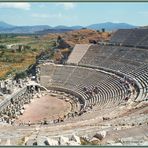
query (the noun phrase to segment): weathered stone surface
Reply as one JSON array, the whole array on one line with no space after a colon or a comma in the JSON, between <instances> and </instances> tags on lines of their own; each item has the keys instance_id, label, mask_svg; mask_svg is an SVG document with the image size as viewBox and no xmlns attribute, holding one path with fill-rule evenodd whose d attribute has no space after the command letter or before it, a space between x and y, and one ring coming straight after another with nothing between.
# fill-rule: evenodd
<instances>
[{"instance_id":1,"label":"weathered stone surface","mask_svg":"<svg viewBox=\"0 0 148 148\"><path fill-rule=\"evenodd\" d=\"M116 142L112 140L109 140L105 143L110 144L114 144Z\"/></svg>"},{"instance_id":2,"label":"weathered stone surface","mask_svg":"<svg viewBox=\"0 0 148 148\"><path fill-rule=\"evenodd\" d=\"M56 97L58 95L53 93L49 95L52 95L50 96Z\"/></svg>"},{"instance_id":3,"label":"weathered stone surface","mask_svg":"<svg viewBox=\"0 0 148 148\"><path fill-rule=\"evenodd\" d=\"M59 144L60 143L56 140L50 138L46 138L45 143L46 145L53 146L58 146Z\"/></svg>"},{"instance_id":4,"label":"weathered stone surface","mask_svg":"<svg viewBox=\"0 0 148 148\"><path fill-rule=\"evenodd\" d=\"M144 141L146 142L140 143L140 146L148 146L148 141Z\"/></svg>"},{"instance_id":5,"label":"weathered stone surface","mask_svg":"<svg viewBox=\"0 0 148 148\"><path fill-rule=\"evenodd\" d=\"M106 131L102 131L98 132L93 136L99 139L99 140L103 140L101 139L105 138L106 134Z\"/></svg>"},{"instance_id":6,"label":"weathered stone surface","mask_svg":"<svg viewBox=\"0 0 148 148\"><path fill-rule=\"evenodd\" d=\"M140 144L136 143L126 143L128 144L123 144L123 146L138 146Z\"/></svg>"},{"instance_id":7,"label":"weathered stone surface","mask_svg":"<svg viewBox=\"0 0 148 148\"><path fill-rule=\"evenodd\" d=\"M73 146L79 146L80 144L75 141L70 141L69 140L68 145Z\"/></svg>"},{"instance_id":8,"label":"weathered stone surface","mask_svg":"<svg viewBox=\"0 0 148 148\"><path fill-rule=\"evenodd\" d=\"M107 117L102 117L103 120L109 120L111 118Z\"/></svg>"},{"instance_id":9,"label":"weathered stone surface","mask_svg":"<svg viewBox=\"0 0 148 148\"><path fill-rule=\"evenodd\" d=\"M70 139L70 140L74 141L79 144L81 144L80 138L77 136L76 135L72 135Z\"/></svg>"},{"instance_id":10,"label":"weathered stone surface","mask_svg":"<svg viewBox=\"0 0 148 148\"><path fill-rule=\"evenodd\" d=\"M37 98L40 98L41 96L41 94L37 94Z\"/></svg>"},{"instance_id":11,"label":"weathered stone surface","mask_svg":"<svg viewBox=\"0 0 148 148\"><path fill-rule=\"evenodd\" d=\"M21 111L20 109L20 111L21 116L24 112L23 108Z\"/></svg>"},{"instance_id":12,"label":"weathered stone surface","mask_svg":"<svg viewBox=\"0 0 148 148\"><path fill-rule=\"evenodd\" d=\"M100 143L100 140L97 138L93 137L90 141L91 143L95 145Z\"/></svg>"},{"instance_id":13,"label":"weathered stone surface","mask_svg":"<svg viewBox=\"0 0 148 148\"><path fill-rule=\"evenodd\" d=\"M59 145L68 145L69 141L69 138L61 136L59 138Z\"/></svg>"},{"instance_id":14,"label":"weathered stone surface","mask_svg":"<svg viewBox=\"0 0 148 148\"><path fill-rule=\"evenodd\" d=\"M91 142L88 142L91 140L89 138L85 136L86 137L80 137L80 140L82 145L85 145Z\"/></svg>"},{"instance_id":15,"label":"weathered stone surface","mask_svg":"<svg viewBox=\"0 0 148 148\"><path fill-rule=\"evenodd\" d=\"M125 137L127 138L122 138L120 139L121 143L134 143L139 141L132 137Z\"/></svg>"},{"instance_id":16,"label":"weathered stone surface","mask_svg":"<svg viewBox=\"0 0 148 148\"><path fill-rule=\"evenodd\" d=\"M120 126L118 127L116 127L115 130L121 130L123 128Z\"/></svg>"},{"instance_id":17,"label":"weathered stone surface","mask_svg":"<svg viewBox=\"0 0 148 148\"><path fill-rule=\"evenodd\" d=\"M24 144L26 144L29 139L29 137L25 137L24 140Z\"/></svg>"},{"instance_id":18,"label":"weathered stone surface","mask_svg":"<svg viewBox=\"0 0 148 148\"><path fill-rule=\"evenodd\" d=\"M37 145L37 143L36 139L30 139L24 144L27 146Z\"/></svg>"},{"instance_id":19,"label":"weathered stone surface","mask_svg":"<svg viewBox=\"0 0 148 148\"><path fill-rule=\"evenodd\" d=\"M37 140L37 145L40 146L45 146L46 145L45 142L47 138L45 137L38 137Z\"/></svg>"},{"instance_id":20,"label":"weathered stone surface","mask_svg":"<svg viewBox=\"0 0 148 148\"><path fill-rule=\"evenodd\" d=\"M10 146L11 144L11 143L10 139L7 139L5 144L6 146Z\"/></svg>"},{"instance_id":21,"label":"weathered stone surface","mask_svg":"<svg viewBox=\"0 0 148 148\"><path fill-rule=\"evenodd\" d=\"M108 145L117 146L122 146L122 143L112 143L114 144L110 144Z\"/></svg>"}]
</instances>

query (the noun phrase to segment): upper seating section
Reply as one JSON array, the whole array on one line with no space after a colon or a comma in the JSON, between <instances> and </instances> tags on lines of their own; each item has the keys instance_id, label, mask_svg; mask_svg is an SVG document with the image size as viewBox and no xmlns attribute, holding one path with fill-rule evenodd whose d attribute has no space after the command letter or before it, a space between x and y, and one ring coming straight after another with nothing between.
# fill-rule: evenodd
<instances>
[{"instance_id":1,"label":"upper seating section","mask_svg":"<svg viewBox=\"0 0 148 148\"><path fill-rule=\"evenodd\" d=\"M134 78L140 83L142 91L142 97L141 98L147 99L147 95L148 85L147 81L148 81L147 77L148 59L148 50L146 49L136 48L132 47L116 46L106 46L92 45L88 50L85 55L79 63L79 65L95 67L100 68L105 68L116 71L119 71L125 74L129 75ZM139 76L135 75L139 73L141 73ZM140 72L143 71L142 73Z\"/></svg>"},{"instance_id":2,"label":"upper seating section","mask_svg":"<svg viewBox=\"0 0 148 148\"><path fill-rule=\"evenodd\" d=\"M118 45L128 46L139 47L143 47L148 48L148 29L119 29L119 30L115 32L113 36L111 38L110 43Z\"/></svg>"},{"instance_id":3,"label":"upper seating section","mask_svg":"<svg viewBox=\"0 0 148 148\"><path fill-rule=\"evenodd\" d=\"M116 31L111 38L110 42L113 43L119 44L124 42L127 37L131 35L129 34L132 34L133 30L129 29L120 29Z\"/></svg>"},{"instance_id":4,"label":"upper seating section","mask_svg":"<svg viewBox=\"0 0 148 148\"><path fill-rule=\"evenodd\" d=\"M133 29L132 33L129 35L123 43L123 45L130 46L135 46L135 47L139 46L140 43L143 47L142 42L148 35L148 29Z\"/></svg>"},{"instance_id":5,"label":"upper seating section","mask_svg":"<svg viewBox=\"0 0 148 148\"><path fill-rule=\"evenodd\" d=\"M142 47L148 48L148 34L139 44L139 45L137 46Z\"/></svg>"},{"instance_id":6,"label":"upper seating section","mask_svg":"<svg viewBox=\"0 0 148 148\"><path fill-rule=\"evenodd\" d=\"M122 72L127 74L130 72L135 70L144 64L148 62L147 58L148 56L148 50L139 48L118 46L108 46L92 45L88 50L85 55L81 60L79 63L81 65L85 65L89 66L89 65L98 67L103 67L118 71L118 70Z\"/></svg>"}]
</instances>

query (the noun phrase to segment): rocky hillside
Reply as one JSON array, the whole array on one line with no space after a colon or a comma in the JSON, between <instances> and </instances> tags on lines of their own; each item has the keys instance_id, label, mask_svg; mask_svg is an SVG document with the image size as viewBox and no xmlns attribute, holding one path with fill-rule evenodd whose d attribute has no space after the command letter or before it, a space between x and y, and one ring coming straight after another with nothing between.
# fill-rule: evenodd
<instances>
[{"instance_id":1,"label":"rocky hillside","mask_svg":"<svg viewBox=\"0 0 148 148\"><path fill-rule=\"evenodd\" d=\"M58 34L59 33L55 34L51 34L51 33L47 35L45 35L41 38L44 39L55 39L59 36L63 37L61 38L63 39L69 44L70 44L73 48L75 44L86 44L94 42L103 41L109 40L110 34L111 33L105 32L98 32L94 30L86 29L80 29L82 30L77 30L64 33Z\"/></svg>"}]
</instances>

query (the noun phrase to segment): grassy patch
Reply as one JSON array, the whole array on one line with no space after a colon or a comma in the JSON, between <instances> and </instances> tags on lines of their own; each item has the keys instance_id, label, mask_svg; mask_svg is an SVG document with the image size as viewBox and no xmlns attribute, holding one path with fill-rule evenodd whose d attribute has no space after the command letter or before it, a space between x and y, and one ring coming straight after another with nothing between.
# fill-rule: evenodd
<instances>
[{"instance_id":1,"label":"grassy patch","mask_svg":"<svg viewBox=\"0 0 148 148\"><path fill-rule=\"evenodd\" d=\"M44 51L48 53L49 54L49 58L52 59L53 57L53 51L51 50L55 45L55 41L47 39L43 39L42 37L28 36L9 35L3 35L1 36L0 37L0 79L4 79L8 77L10 75L15 75L15 73L26 70L28 67L36 63L36 57L39 56L42 51ZM18 43L29 47L30 48L25 48L25 49L21 51L13 48L7 49L7 46L10 45L17 45Z\"/></svg>"}]
</instances>

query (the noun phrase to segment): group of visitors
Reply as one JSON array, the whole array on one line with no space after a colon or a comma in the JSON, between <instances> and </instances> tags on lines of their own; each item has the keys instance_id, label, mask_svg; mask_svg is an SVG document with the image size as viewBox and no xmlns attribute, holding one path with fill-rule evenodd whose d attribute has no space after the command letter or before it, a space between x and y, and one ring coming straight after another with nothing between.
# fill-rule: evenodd
<instances>
[{"instance_id":1,"label":"group of visitors","mask_svg":"<svg viewBox=\"0 0 148 148\"><path fill-rule=\"evenodd\" d=\"M127 101L128 101L131 96L132 93L134 96L135 92L135 82L134 81L130 79L125 76L124 77L120 79L121 84L126 88L127 92L127 94L124 100ZM131 88L130 86L131 84Z\"/></svg>"},{"instance_id":2,"label":"group of visitors","mask_svg":"<svg viewBox=\"0 0 148 148\"><path fill-rule=\"evenodd\" d=\"M90 97L94 95L92 94L98 94L99 92L99 90L97 86L94 87L90 89L89 89L86 87L83 88L83 90L86 94L90 96Z\"/></svg>"}]
</instances>

